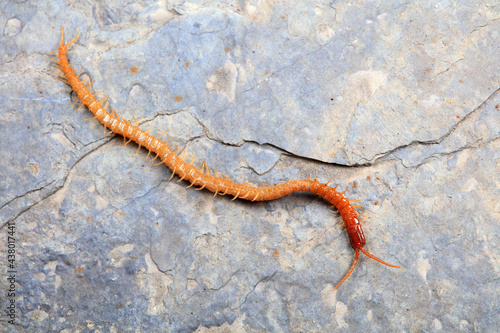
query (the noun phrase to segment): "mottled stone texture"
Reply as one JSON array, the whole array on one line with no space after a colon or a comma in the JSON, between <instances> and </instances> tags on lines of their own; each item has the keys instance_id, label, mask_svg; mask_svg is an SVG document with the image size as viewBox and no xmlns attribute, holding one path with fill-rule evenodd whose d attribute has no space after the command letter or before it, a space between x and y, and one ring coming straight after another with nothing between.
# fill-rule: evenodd
<instances>
[{"instance_id":1,"label":"mottled stone texture","mask_svg":"<svg viewBox=\"0 0 500 333\"><path fill-rule=\"evenodd\" d=\"M57 0L35 4L19 1L6 2L0 11L0 216L1 332L257 332L493 332L500 327L498 295L500 288L499 200L500 194L500 3L496 1L181 1L157 2L125 1L69 2ZM57 50L62 25L71 39L80 30L78 41L69 50L70 63L93 79L95 91L102 89L120 116L136 121L156 135L169 130L171 148L185 147L186 159L200 166L203 161L237 181L258 184L313 177L349 188L346 197L362 200L368 251L391 263L404 266L404 270L391 269L363 256L351 277L335 292L331 291L349 269L354 255L344 231L324 200L301 192L272 202L251 203L184 188L187 183L170 181L170 170L145 161L147 153L113 135L103 136L103 129L84 108L75 113L71 96L54 75L47 52ZM16 225L17 326L8 325L5 314L7 281L7 225L9 221Z\"/></svg>"}]
</instances>

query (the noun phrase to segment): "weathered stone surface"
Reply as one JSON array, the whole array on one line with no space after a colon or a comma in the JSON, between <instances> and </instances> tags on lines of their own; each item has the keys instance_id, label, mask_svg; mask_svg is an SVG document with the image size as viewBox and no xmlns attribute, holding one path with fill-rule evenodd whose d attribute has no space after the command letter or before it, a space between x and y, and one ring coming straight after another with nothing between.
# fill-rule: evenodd
<instances>
[{"instance_id":1,"label":"weathered stone surface","mask_svg":"<svg viewBox=\"0 0 500 333\"><path fill-rule=\"evenodd\" d=\"M413 3L396 1L348 2L344 1L156 2L104 2L70 5L60 0L34 6L10 1L0 12L3 30L0 36L0 178L0 218L2 239L7 240L10 225L15 225L17 327L2 314L1 331L203 332L460 331L491 331L500 326L497 295L499 290L500 102L500 4L496 1ZM196 152L196 165L206 162L237 181L258 184L313 177L349 188L346 197L362 200L368 251L391 263L405 266L404 270L391 269L363 256L352 276L335 292L331 291L351 266L354 255L344 229L340 228L324 200L301 192L275 201L251 203L184 188L187 183L170 181L170 170L145 161L147 153L110 134L103 138L103 129L86 110L72 111L72 97L55 77L46 52L58 49L61 25L71 39L79 29L81 35L69 51L70 64L92 77L96 91L102 89L122 118L139 120L140 126L158 135L168 129L171 148L185 147L189 162ZM8 276L7 243L2 244L1 276ZM9 287L6 277L1 278L2 296Z\"/></svg>"}]
</instances>

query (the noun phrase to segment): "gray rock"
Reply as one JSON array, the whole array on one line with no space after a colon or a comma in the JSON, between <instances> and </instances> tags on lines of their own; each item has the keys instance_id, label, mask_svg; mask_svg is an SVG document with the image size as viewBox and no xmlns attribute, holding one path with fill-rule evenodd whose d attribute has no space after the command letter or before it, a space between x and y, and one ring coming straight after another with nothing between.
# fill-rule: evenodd
<instances>
[{"instance_id":1,"label":"gray rock","mask_svg":"<svg viewBox=\"0 0 500 333\"><path fill-rule=\"evenodd\" d=\"M498 327L499 229L500 29L500 4L476 1L427 3L322 1L252 2L102 2L69 5L61 0L32 6L10 1L0 12L3 29L0 38L0 155L0 223L3 242L0 266L4 310L14 299L17 327L3 311L0 329L6 332L193 332L280 332L493 331ZM103 128L84 107L75 113L74 98L57 78L46 52L57 50L63 25L68 40L81 33L67 54L72 65L94 81L94 92L102 89L119 115L158 135L168 130L170 147L185 149L187 160L200 167L203 160L236 181L263 185L311 177L348 189L346 197L361 200L367 251L404 269L390 269L362 255L353 275L336 291L332 290L349 269L355 254L326 201L302 192L269 202L248 202L183 188L189 184L171 180L168 168L145 161L147 153L113 135L103 136ZM8 262L8 236L14 237L15 261ZM10 275L15 274L15 297L8 297Z\"/></svg>"}]
</instances>

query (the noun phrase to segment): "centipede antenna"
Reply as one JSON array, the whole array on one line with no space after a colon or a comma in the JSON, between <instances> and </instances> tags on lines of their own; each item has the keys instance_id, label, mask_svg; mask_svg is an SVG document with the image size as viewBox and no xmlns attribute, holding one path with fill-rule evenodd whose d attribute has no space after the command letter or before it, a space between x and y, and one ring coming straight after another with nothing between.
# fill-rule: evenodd
<instances>
[{"instance_id":1,"label":"centipede antenna","mask_svg":"<svg viewBox=\"0 0 500 333\"><path fill-rule=\"evenodd\" d=\"M351 274L356 266L359 258L359 253L360 249L356 249L356 253L354 261L350 268L350 269L348 272L340 282L333 290L334 291L340 287ZM360 250L364 252L362 248Z\"/></svg>"},{"instance_id":2,"label":"centipede antenna","mask_svg":"<svg viewBox=\"0 0 500 333\"><path fill-rule=\"evenodd\" d=\"M64 28L62 25L62 36L60 44L63 45L64 45Z\"/></svg>"},{"instance_id":3,"label":"centipede antenna","mask_svg":"<svg viewBox=\"0 0 500 333\"><path fill-rule=\"evenodd\" d=\"M361 252L370 258L385 265L389 267L396 268L404 269L402 268L404 267L389 264L382 260L378 258L366 251L362 248L360 248ZM355 250L358 251L358 250L359 249Z\"/></svg>"},{"instance_id":4,"label":"centipede antenna","mask_svg":"<svg viewBox=\"0 0 500 333\"><path fill-rule=\"evenodd\" d=\"M69 46L70 45L75 42L79 34L79 31L77 31L77 33L74 39L71 41L65 44L64 43L64 28L62 28L62 37L61 44L65 47Z\"/></svg>"}]
</instances>

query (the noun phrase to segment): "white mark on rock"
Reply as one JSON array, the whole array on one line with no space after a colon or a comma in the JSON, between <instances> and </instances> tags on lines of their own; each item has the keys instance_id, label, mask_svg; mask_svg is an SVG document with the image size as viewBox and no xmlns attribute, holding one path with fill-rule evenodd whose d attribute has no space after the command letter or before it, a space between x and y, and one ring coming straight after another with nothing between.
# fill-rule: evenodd
<instances>
[{"instance_id":1,"label":"white mark on rock","mask_svg":"<svg viewBox=\"0 0 500 333\"><path fill-rule=\"evenodd\" d=\"M45 320L48 316L49 315L45 312L38 309L30 312L28 314L33 320L39 323L40 323Z\"/></svg>"},{"instance_id":2,"label":"white mark on rock","mask_svg":"<svg viewBox=\"0 0 500 333\"><path fill-rule=\"evenodd\" d=\"M431 266L428 259L423 259L425 258L420 257L417 262L417 269L420 275L424 281L427 281L426 276L428 271L431 267Z\"/></svg>"},{"instance_id":3,"label":"white mark on rock","mask_svg":"<svg viewBox=\"0 0 500 333\"><path fill-rule=\"evenodd\" d=\"M111 263L116 267L120 267L122 264L124 260L130 258L124 254L127 253L133 250L134 246L135 245L129 244L125 244L127 245L119 246L110 251L109 256L111 259Z\"/></svg>"},{"instance_id":4,"label":"white mark on rock","mask_svg":"<svg viewBox=\"0 0 500 333\"><path fill-rule=\"evenodd\" d=\"M232 63L229 63L218 69L214 73L214 74L207 79L206 84L208 90L223 94L230 103L235 99L236 83L238 72L236 68L236 65Z\"/></svg>"},{"instance_id":5,"label":"white mark on rock","mask_svg":"<svg viewBox=\"0 0 500 333\"><path fill-rule=\"evenodd\" d=\"M346 327L348 326L344 319L344 317L346 314L348 310L347 306L343 303L339 301L339 302L336 303L336 309L335 314L336 320L339 326L342 327Z\"/></svg>"},{"instance_id":6,"label":"white mark on rock","mask_svg":"<svg viewBox=\"0 0 500 333\"><path fill-rule=\"evenodd\" d=\"M442 328L442 325L440 321L437 318L433 320L433 323L434 329L439 330L443 329Z\"/></svg>"},{"instance_id":7,"label":"white mark on rock","mask_svg":"<svg viewBox=\"0 0 500 333\"><path fill-rule=\"evenodd\" d=\"M143 267L136 277L137 284L148 293L148 305L147 314L153 316L159 316L165 313L167 309L165 301L169 296L169 291L168 287L174 282L172 276L164 273L159 270L156 264L152 259L149 253L145 255L145 260L147 267L147 269Z\"/></svg>"},{"instance_id":8,"label":"white mark on rock","mask_svg":"<svg viewBox=\"0 0 500 333\"><path fill-rule=\"evenodd\" d=\"M350 78L350 85L349 90L351 95L354 95L355 99L359 101L365 101L374 95L377 90L384 85L387 81L387 74L382 71L359 71L353 74Z\"/></svg>"},{"instance_id":9,"label":"white mark on rock","mask_svg":"<svg viewBox=\"0 0 500 333\"><path fill-rule=\"evenodd\" d=\"M474 178L469 178L465 183L465 184L461 186L461 190L467 192L469 192L477 189L478 185L478 181Z\"/></svg>"},{"instance_id":10,"label":"white mark on rock","mask_svg":"<svg viewBox=\"0 0 500 333\"><path fill-rule=\"evenodd\" d=\"M328 306L332 308L334 307L336 300L336 292L333 291L334 287L330 284L327 284L323 290L321 292L321 297L323 302Z\"/></svg>"},{"instance_id":11,"label":"white mark on rock","mask_svg":"<svg viewBox=\"0 0 500 333\"><path fill-rule=\"evenodd\" d=\"M20 32L22 28L22 24L20 20L17 18L10 18L5 25L4 30L4 34L5 36L10 38L11 37L17 36Z\"/></svg>"}]
</instances>

